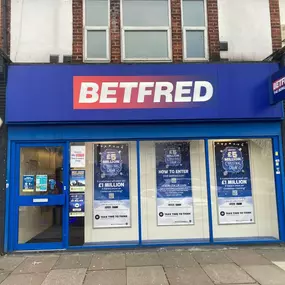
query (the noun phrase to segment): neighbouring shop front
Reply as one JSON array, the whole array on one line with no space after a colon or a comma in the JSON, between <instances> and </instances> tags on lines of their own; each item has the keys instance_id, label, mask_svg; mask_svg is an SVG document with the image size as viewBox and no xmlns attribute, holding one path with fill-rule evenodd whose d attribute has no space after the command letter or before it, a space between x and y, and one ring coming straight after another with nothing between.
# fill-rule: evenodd
<instances>
[{"instance_id":1,"label":"neighbouring shop front","mask_svg":"<svg viewBox=\"0 0 285 285\"><path fill-rule=\"evenodd\" d=\"M284 206L284 177L281 128L283 116L282 103L270 104L268 83L271 75L278 70L278 65L270 63L249 64L81 65L13 65L9 67L7 94L7 105L8 143L9 147L7 173L8 180L7 197L6 250L52 249L104 247L128 247L158 245L228 243L261 243L285 241Z\"/></svg>"}]
</instances>

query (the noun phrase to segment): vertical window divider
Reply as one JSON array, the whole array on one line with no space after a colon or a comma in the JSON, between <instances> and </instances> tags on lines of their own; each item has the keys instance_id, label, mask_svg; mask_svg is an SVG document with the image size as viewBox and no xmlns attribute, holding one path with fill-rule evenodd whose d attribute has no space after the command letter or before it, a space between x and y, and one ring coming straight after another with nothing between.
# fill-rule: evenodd
<instances>
[{"instance_id":1,"label":"vertical window divider","mask_svg":"<svg viewBox=\"0 0 285 285\"><path fill-rule=\"evenodd\" d=\"M210 171L209 154L209 144L208 139L204 139L205 156L206 174L207 195L208 207L208 215L209 233L209 237L210 243L212 243L214 242L213 235L213 221L212 216L211 191Z\"/></svg>"},{"instance_id":2,"label":"vertical window divider","mask_svg":"<svg viewBox=\"0 0 285 285\"><path fill-rule=\"evenodd\" d=\"M139 245L143 244L142 243L142 226L141 207L141 190L140 175L141 171L140 170L140 143L138 139L136 142L137 164L137 188L138 186L137 193L138 197L137 201L138 205L138 231Z\"/></svg>"}]
</instances>

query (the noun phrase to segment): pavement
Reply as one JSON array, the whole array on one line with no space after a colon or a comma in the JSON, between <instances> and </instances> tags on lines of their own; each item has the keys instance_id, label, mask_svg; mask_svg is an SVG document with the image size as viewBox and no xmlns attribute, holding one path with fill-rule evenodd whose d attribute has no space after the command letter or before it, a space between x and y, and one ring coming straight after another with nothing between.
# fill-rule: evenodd
<instances>
[{"instance_id":1,"label":"pavement","mask_svg":"<svg viewBox=\"0 0 285 285\"><path fill-rule=\"evenodd\" d=\"M130 250L117 250L65 252L39 253L19 253L0 257L0 285L7 285L126 285L212 285L216 284L231 285L285 285L285 244L276 246L264 246L224 247L220 246L204 247L158 248Z\"/></svg>"}]
</instances>

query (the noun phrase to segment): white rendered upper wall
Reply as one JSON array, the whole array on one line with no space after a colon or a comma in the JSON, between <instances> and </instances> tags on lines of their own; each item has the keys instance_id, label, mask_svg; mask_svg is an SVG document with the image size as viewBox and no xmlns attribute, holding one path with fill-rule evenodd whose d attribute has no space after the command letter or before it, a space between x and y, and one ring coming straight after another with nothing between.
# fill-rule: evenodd
<instances>
[{"instance_id":1,"label":"white rendered upper wall","mask_svg":"<svg viewBox=\"0 0 285 285\"><path fill-rule=\"evenodd\" d=\"M280 17L281 31L281 33L282 41L285 41L285 0L279 0ZM283 42L282 46L284 46L285 42Z\"/></svg>"},{"instance_id":2,"label":"white rendered upper wall","mask_svg":"<svg viewBox=\"0 0 285 285\"><path fill-rule=\"evenodd\" d=\"M72 55L72 0L11 0L11 60L14 62L18 62L45 63L50 61L50 55L59 55L61 63L63 55Z\"/></svg>"},{"instance_id":3,"label":"white rendered upper wall","mask_svg":"<svg viewBox=\"0 0 285 285\"><path fill-rule=\"evenodd\" d=\"M270 17L269 0L218 0L219 18L219 33L220 41L224 41L228 42L228 52L221 52L221 58L226 58L230 60L241 61L258 61L262 60L272 53L272 47L271 26Z\"/></svg>"}]
</instances>

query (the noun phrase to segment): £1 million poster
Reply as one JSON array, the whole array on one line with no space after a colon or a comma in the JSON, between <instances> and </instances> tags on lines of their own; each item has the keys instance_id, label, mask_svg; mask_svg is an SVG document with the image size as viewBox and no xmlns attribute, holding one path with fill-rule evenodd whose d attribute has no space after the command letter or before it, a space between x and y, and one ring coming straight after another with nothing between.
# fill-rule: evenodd
<instances>
[{"instance_id":1,"label":"\u00a31 million poster","mask_svg":"<svg viewBox=\"0 0 285 285\"><path fill-rule=\"evenodd\" d=\"M254 223L254 211L252 193L250 169L249 152L248 141L232 141L230 142L215 142L214 146L215 148L216 171L218 206L218 210L219 224L233 224Z\"/></svg>"},{"instance_id":2,"label":"\u00a31 million poster","mask_svg":"<svg viewBox=\"0 0 285 285\"><path fill-rule=\"evenodd\" d=\"M156 176L157 198L157 222L159 226L194 224L192 191L191 184L190 159L190 145L186 142L174 142L170 143L155 143L156 159Z\"/></svg>"},{"instance_id":3,"label":"\u00a31 million poster","mask_svg":"<svg viewBox=\"0 0 285 285\"><path fill-rule=\"evenodd\" d=\"M130 227L130 204L129 181L129 163L128 144L122 144L99 144L94 146L95 164L95 169L94 173L95 177L94 194L94 211L93 213L94 219L93 228Z\"/></svg>"}]
</instances>

